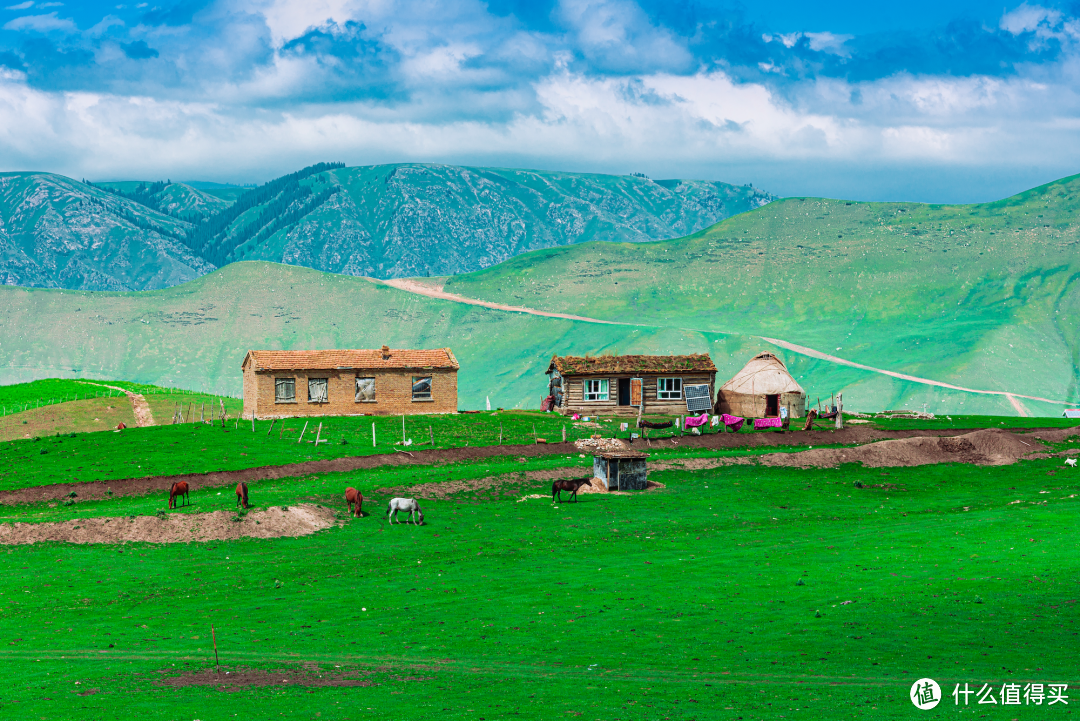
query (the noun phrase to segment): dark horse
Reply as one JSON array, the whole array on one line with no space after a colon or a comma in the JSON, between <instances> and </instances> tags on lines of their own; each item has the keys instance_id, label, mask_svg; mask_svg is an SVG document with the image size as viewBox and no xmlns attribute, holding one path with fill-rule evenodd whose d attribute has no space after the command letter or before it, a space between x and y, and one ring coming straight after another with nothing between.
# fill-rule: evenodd
<instances>
[{"instance_id":1,"label":"dark horse","mask_svg":"<svg viewBox=\"0 0 1080 721\"><path fill-rule=\"evenodd\" d=\"M593 478L587 478L557 480L553 482L552 489L552 498L554 503L557 496L560 503L561 501L561 491L565 490L571 493L570 497L577 503L577 494L579 489L583 486L587 485L591 486Z\"/></svg>"},{"instance_id":2,"label":"dark horse","mask_svg":"<svg viewBox=\"0 0 1080 721\"><path fill-rule=\"evenodd\" d=\"M248 495L248 489L245 483L239 482L236 488L237 505L241 505L245 509L249 508Z\"/></svg>"},{"instance_id":3,"label":"dark horse","mask_svg":"<svg viewBox=\"0 0 1080 721\"><path fill-rule=\"evenodd\" d=\"M185 505L189 505L189 500L188 496L189 490L189 486L187 482L181 481L173 483L170 490L169 507L170 509L178 507L177 499L182 496L184 497Z\"/></svg>"},{"instance_id":4,"label":"dark horse","mask_svg":"<svg viewBox=\"0 0 1080 721\"><path fill-rule=\"evenodd\" d=\"M348 487L345 492L345 499L351 515L354 517L362 517L361 508L363 500L362 494L354 488Z\"/></svg>"}]
</instances>

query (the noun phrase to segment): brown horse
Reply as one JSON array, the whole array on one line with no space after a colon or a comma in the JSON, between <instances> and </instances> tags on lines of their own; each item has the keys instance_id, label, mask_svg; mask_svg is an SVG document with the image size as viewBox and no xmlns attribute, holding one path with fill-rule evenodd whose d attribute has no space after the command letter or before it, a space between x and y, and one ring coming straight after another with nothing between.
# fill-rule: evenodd
<instances>
[{"instance_id":1,"label":"brown horse","mask_svg":"<svg viewBox=\"0 0 1080 721\"><path fill-rule=\"evenodd\" d=\"M236 498L237 496L236 504L241 506L245 509L249 508L248 495L248 489L245 483L239 482L236 488Z\"/></svg>"},{"instance_id":2,"label":"brown horse","mask_svg":"<svg viewBox=\"0 0 1080 721\"><path fill-rule=\"evenodd\" d=\"M351 515L354 517L362 517L361 508L363 500L362 494L354 488L348 487L345 493L345 499Z\"/></svg>"},{"instance_id":3,"label":"brown horse","mask_svg":"<svg viewBox=\"0 0 1080 721\"><path fill-rule=\"evenodd\" d=\"M189 490L189 486L187 482L181 481L173 483L170 490L169 507L171 509L178 507L177 500L179 497L183 496L186 505L190 504L188 496Z\"/></svg>"},{"instance_id":4,"label":"brown horse","mask_svg":"<svg viewBox=\"0 0 1080 721\"><path fill-rule=\"evenodd\" d=\"M552 498L554 503L558 495L558 501L561 502L561 491L566 490L571 493L570 497L577 503L577 494L579 489L583 486L587 485L592 486L592 477L587 478L557 480L553 482L552 489Z\"/></svg>"}]
</instances>

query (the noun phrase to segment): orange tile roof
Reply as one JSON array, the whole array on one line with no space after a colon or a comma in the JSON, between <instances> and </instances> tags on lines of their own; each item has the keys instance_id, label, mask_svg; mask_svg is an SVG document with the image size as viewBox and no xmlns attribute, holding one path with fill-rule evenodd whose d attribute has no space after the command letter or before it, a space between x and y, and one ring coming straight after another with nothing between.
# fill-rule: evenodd
<instances>
[{"instance_id":1,"label":"orange tile roof","mask_svg":"<svg viewBox=\"0 0 1080 721\"><path fill-rule=\"evenodd\" d=\"M250 350L245 358L244 365L252 358L256 371L294 370L324 370L347 369L369 370L382 369L459 369L459 365L451 349L389 349L306 350L288 351L266 350Z\"/></svg>"}]
</instances>

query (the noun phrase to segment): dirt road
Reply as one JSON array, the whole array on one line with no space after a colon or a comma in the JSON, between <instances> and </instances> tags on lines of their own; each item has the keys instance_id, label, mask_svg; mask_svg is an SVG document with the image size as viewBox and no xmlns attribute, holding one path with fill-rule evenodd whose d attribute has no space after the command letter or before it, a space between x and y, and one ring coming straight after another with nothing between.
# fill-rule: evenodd
<instances>
[{"instance_id":1,"label":"dirt road","mask_svg":"<svg viewBox=\"0 0 1080 721\"><path fill-rule=\"evenodd\" d=\"M151 410L144 396L127 390L123 388L100 383L96 383L88 381L78 381L85 384L97 386L119 391L125 394L132 403L137 427L147 427L155 425Z\"/></svg>"},{"instance_id":2,"label":"dirt road","mask_svg":"<svg viewBox=\"0 0 1080 721\"><path fill-rule=\"evenodd\" d=\"M566 443L491 446L438 449L339 458L228 471L48 485L0 492L0 504L28 503L60 499L75 491L79 500L102 499L110 490L113 496L136 496L156 492L166 493L174 481L187 481L193 489L233 486L240 481L248 483L319 473L344 472L391 466L439 464L506 456L525 458L555 455L576 456L582 453L571 441ZM885 431L853 426L840 430L817 430L808 432L715 434L679 437L654 440L649 445L638 443L633 446L647 452L660 448L702 448L713 449L764 448L799 445L863 444L881 440L920 437L954 437L978 429L919 430ZM1063 429L1042 429L1043 432L1063 433ZM1019 431L1035 433L1040 429L1019 429Z\"/></svg>"}]
</instances>

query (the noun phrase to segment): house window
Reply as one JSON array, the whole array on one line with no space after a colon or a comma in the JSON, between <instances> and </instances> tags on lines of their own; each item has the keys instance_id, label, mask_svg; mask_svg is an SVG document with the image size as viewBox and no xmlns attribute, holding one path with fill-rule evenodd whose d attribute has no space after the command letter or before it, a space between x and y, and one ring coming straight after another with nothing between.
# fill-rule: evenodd
<instances>
[{"instance_id":1,"label":"house window","mask_svg":"<svg viewBox=\"0 0 1080 721\"><path fill-rule=\"evenodd\" d=\"M375 378L371 377L356 377L355 402L375 402Z\"/></svg>"},{"instance_id":2,"label":"house window","mask_svg":"<svg viewBox=\"0 0 1080 721\"><path fill-rule=\"evenodd\" d=\"M679 400L683 398L682 385L682 378L658 378L657 391L657 396L659 400Z\"/></svg>"},{"instance_id":3,"label":"house window","mask_svg":"<svg viewBox=\"0 0 1080 721\"><path fill-rule=\"evenodd\" d=\"M295 378L275 378L275 403L295 403Z\"/></svg>"},{"instance_id":4,"label":"house window","mask_svg":"<svg viewBox=\"0 0 1080 721\"><path fill-rule=\"evenodd\" d=\"M608 379L588 379L584 381L584 401L609 401L609 383Z\"/></svg>"},{"instance_id":5,"label":"house window","mask_svg":"<svg viewBox=\"0 0 1080 721\"><path fill-rule=\"evenodd\" d=\"M432 379L430 376L418 377L413 376L413 380L412 401L428 401L432 400Z\"/></svg>"},{"instance_id":6,"label":"house window","mask_svg":"<svg viewBox=\"0 0 1080 721\"><path fill-rule=\"evenodd\" d=\"M328 402L328 379L324 378L309 378L308 383L308 401L315 403L324 403Z\"/></svg>"}]
</instances>

